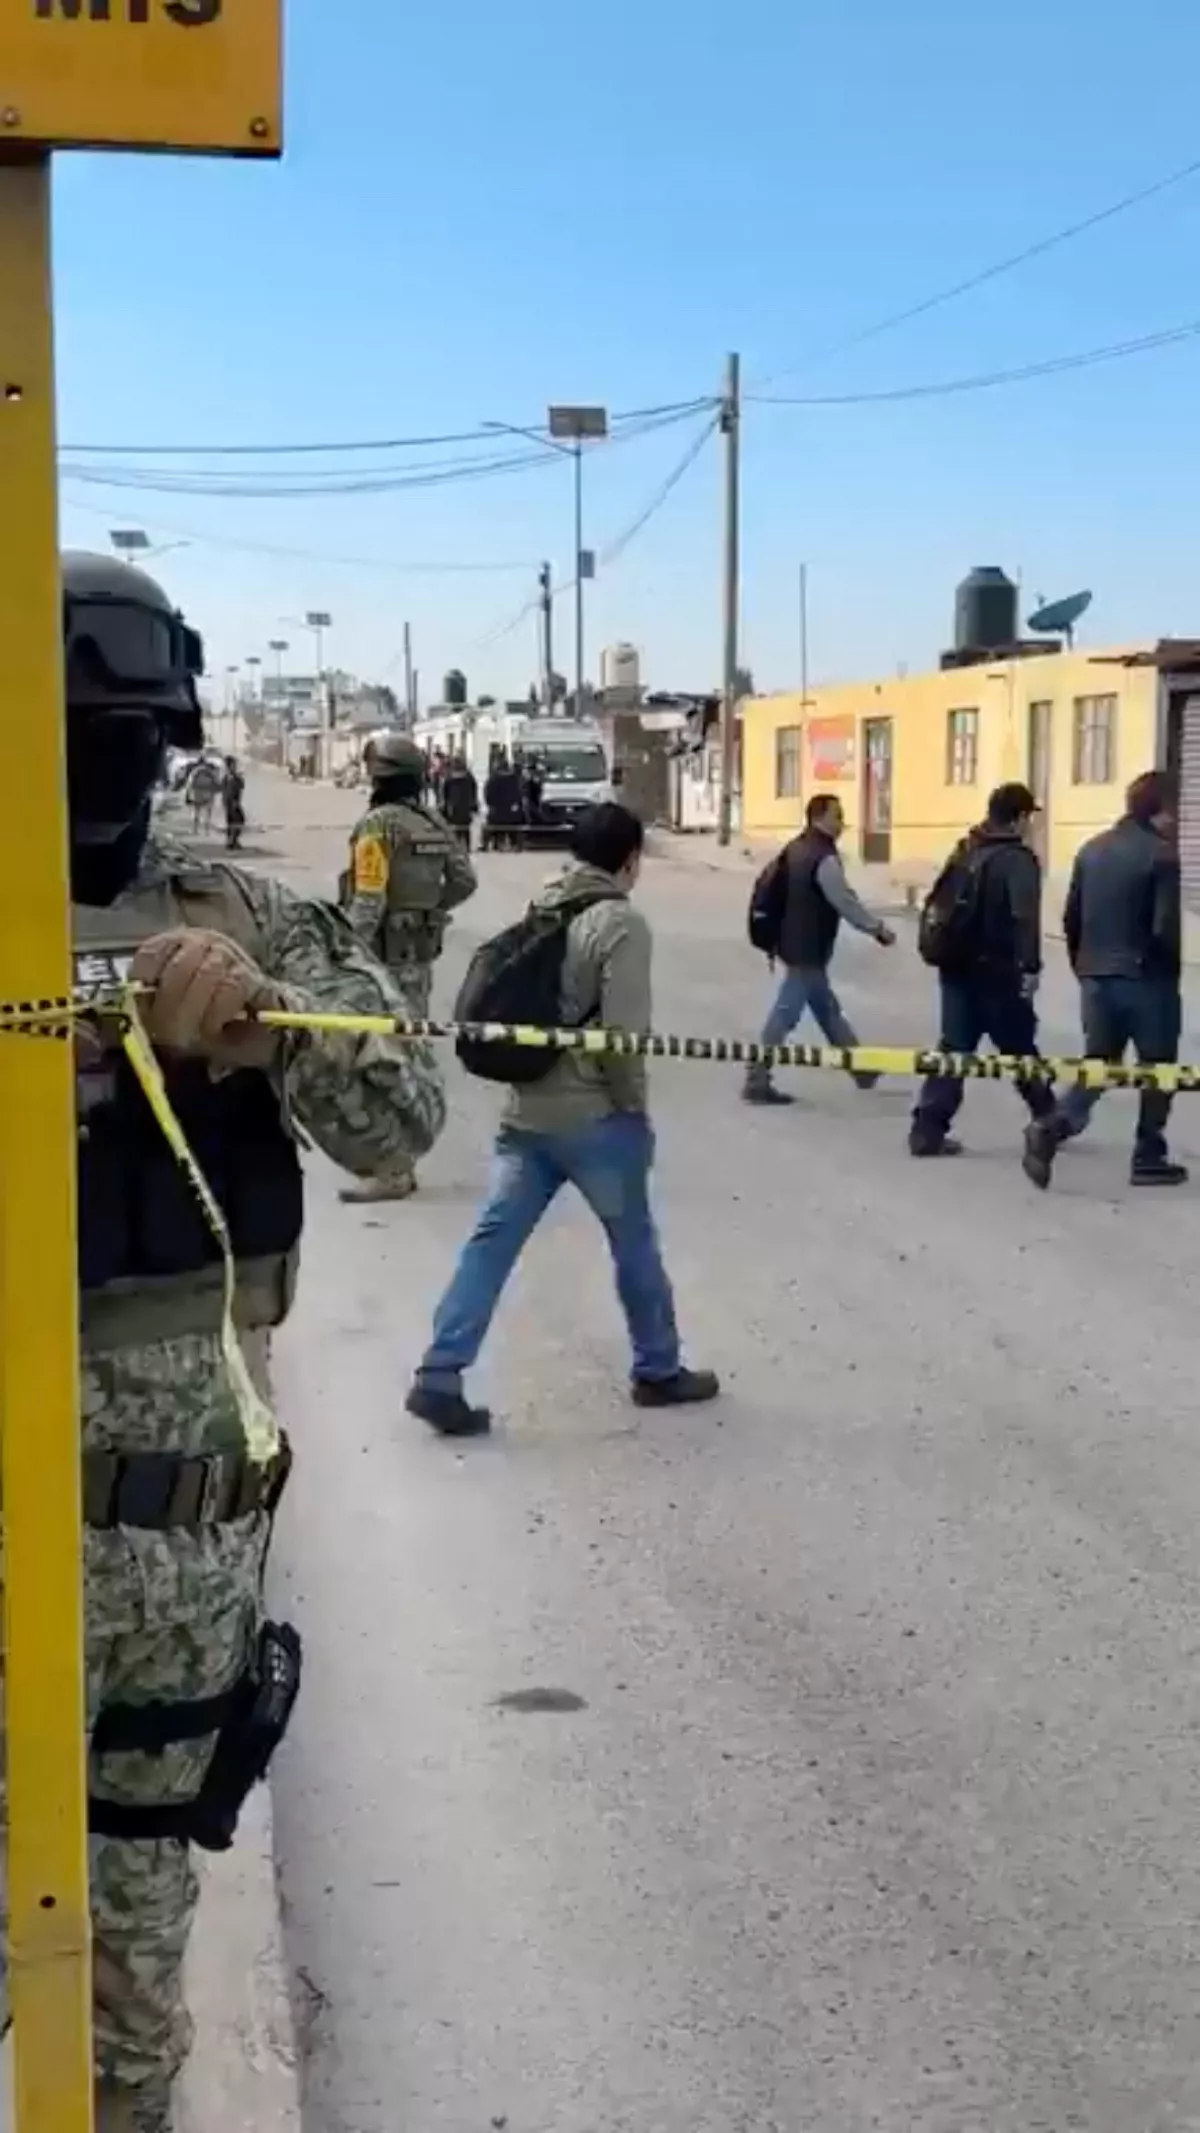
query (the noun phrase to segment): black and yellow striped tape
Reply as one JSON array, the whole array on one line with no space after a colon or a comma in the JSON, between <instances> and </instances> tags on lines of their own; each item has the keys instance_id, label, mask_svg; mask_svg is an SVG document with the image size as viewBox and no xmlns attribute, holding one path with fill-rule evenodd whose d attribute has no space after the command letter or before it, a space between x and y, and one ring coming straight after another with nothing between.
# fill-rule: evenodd
<instances>
[{"instance_id":1,"label":"black and yellow striped tape","mask_svg":"<svg viewBox=\"0 0 1200 2133\"><path fill-rule=\"evenodd\" d=\"M1019 1058L1003 1055L945 1053L935 1049L870 1045L848 1048L787 1043L768 1047L755 1040L653 1033L639 1034L601 1028L555 1029L513 1024L470 1024L379 1015L281 1012L264 1013L259 1019L268 1026L284 1030L396 1036L417 1040L493 1042L567 1053L908 1077L945 1073L976 1080L1033 1079L1065 1085L1138 1090L1153 1087L1172 1094L1200 1093L1200 1064L1125 1065L1078 1057ZM127 1022L137 995L132 989L108 987L59 998L0 1004L0 1032L67 1038L80 1016L108 1015Z\"/></svg>"}]
</instances>

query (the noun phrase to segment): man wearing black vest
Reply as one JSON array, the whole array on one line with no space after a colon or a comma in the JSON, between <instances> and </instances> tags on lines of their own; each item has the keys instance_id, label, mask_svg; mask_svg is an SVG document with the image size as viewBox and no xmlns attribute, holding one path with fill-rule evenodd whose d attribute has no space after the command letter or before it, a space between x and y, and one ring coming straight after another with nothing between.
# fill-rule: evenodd
<instances>
[{"instance_id":1,"label":"man wearing black vest","mask_svg":"<svg viewBox=\"0 0 1200 2133\"><path fill-rule=\"evenodd\" d=\"M848 882L836 847L844 828L844 812L837 796L819 793L807 804L805 832L786 849L786 895L780 929L778 957L786 969L760 1041L767 1047L785 1042L808 1008L830 1045L855 1048L859 1039L844 1014L828 974L842 920L889 948L897 938L888 926L864 906ZM789 1105L794 1098L775 1087L769 1066L750 1067L744 1089L745 1101L761 1105ZM874 1086L875 1074L855 1075L859 1087Z\"/></svg>"}]
</instances>

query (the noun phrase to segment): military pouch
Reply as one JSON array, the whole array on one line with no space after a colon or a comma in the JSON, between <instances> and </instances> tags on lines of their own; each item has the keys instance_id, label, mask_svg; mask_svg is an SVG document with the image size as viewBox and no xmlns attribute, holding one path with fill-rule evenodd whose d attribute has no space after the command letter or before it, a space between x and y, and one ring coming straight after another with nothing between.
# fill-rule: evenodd
<instances>
[{"instance_id":1,"label":"military pouch","mask_svg":"<svg viewBox=\"0 0 1200 2133\"><path fill-rule=\"evenodd\" d=\"M264 1777L286 1733L299 1694L302 1668L302 1641L293 1626L268 1622L262 1628L254 1659L244 1676L224 1696L178 1705L117 1706L101 1713L92 1736L92 1753L138 1752L154 1756L173 1743L216 1735L214 1750L200 1791L192 1801L155 1805L119 1803L93 1796L89 1802L89 1831L96 1836L129 1840L175 1839L217 1853L231 1848L243 1805Z\"/></svg>"}]
</instances>

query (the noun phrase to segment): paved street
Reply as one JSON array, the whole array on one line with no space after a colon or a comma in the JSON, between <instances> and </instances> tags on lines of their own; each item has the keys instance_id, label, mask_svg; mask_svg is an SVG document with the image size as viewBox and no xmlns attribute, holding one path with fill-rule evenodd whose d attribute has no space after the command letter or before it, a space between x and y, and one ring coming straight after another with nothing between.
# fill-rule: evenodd
<instances>
[{"instance_id":1,"label":"paved street","mask_svg":"<svg viewBox=\"0 0 1200 2133\"><path fill-rule=\"evenodd\" d=\"M1133 1197L1125 1184L1132 1099L1112 1096L1044 1199L1019 1174L1019 1105L1003 1086L968 1091L961 1163L917 1166L904 1151L908 1083L862 1095L834 1076L806 1077L792 1113L747 1112L730 1069L661 1065L653 1071L662 1224L692 1358L722 1371L727 1396L704 1412L640 1416L625 1401L626 1357L602 1243L585 1211L563 1201L527 1255L477 1382L502 1419L493 1442L459 1449L432 1441L402 1413L403 1387L480 1193L496 1099L448 1063L454 1116L413 1205L343 1209L329 1168L314 1158L302 1304L279 1350L279 1388L300 1461L276 1554L275 1585L308 1639L307 1695L274 1788L279 1865L313 2133L1060 2133L1177 2133L1200 2125L1200 1792L1196 1779L1200 1435L1196 1423L1195 1251L1200 1235L1200 1099L1180 1102L1176 1146L1198 1169L1194 1191ZM661 1029L753 1033L766 1006L765 971L744 945L745 880L663 860L647 869ZM844 1002L865 1036L909 1044L933 1038L931 987L906 930L892 954L853 939L838 956ZM258 784L254 846L329 893L355 799ZM522 905L539 863L496 856L454 936L438 990L444 1008L469 947ZM1047 1042L1076 1049L1070 986L1057 963L1046 984Z\"/></svg>"}]
</instances>

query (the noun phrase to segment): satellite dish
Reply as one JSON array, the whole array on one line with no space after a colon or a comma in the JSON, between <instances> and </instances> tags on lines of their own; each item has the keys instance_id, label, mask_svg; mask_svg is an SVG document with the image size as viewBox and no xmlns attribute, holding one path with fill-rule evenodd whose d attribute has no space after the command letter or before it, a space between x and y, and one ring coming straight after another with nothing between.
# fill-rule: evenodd
<instances>
[{"instance_id":1,"label":"satellite dish","mask_svg":"<svg viewBox=\"0 0 1200 2133\"><path fill-rule=\"evenodd\" d=\"M1093 596L1089 589L1059 601L1041 605L1028 619L1029 630L1037 634L1064 635L1069 646L1073 644L1075 626L1091 604Z\"/></svg>"}]
</instances>

